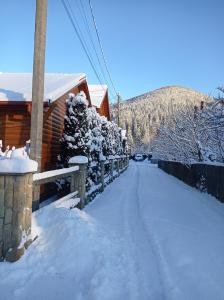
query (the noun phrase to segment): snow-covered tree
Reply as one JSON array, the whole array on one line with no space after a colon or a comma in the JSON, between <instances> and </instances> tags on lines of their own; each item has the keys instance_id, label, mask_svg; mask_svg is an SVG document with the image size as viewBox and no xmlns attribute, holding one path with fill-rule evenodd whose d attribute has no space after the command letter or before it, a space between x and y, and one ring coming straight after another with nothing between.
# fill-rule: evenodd
<instances>
[{"instance_id":1,"label":"snow-covered tree","mask_svg":"<svg viewBox=\"0 0 224 300\"><path fill-rule=\"evenodd\" d=\"M207 153L209 159L213 161L215 161L224 162L224 98L220 95L213 104L208 106L207 107L203 112L204 124L204 126L202 130L203 134L203 138L206 139L207 146L209 150ZM224 92L224 90L220 88L218 89L222 92Z\"/></svg>"},{"instance_id":2,"label":"snow-covered tree","mask_svg":"<svg viewBox=\"0 0 224 300\"><path fill-rule=\"evenodd\" d=\"M62 151L60 155L61 166L67 166L69 158L78 155L83 155L88 157L87 182L86 181L87 191L93 184L97 184L100 176L100 161L103 160L108 159L110 155L123 155L127 148L124 134L122 135L122 130L113 122L108 121L105 117L100 116L97 112L95 108L91 107L88 108L88 103L84 93L82 92L76 95L71 94L67 102L67 107L64 125L64 132L61 141L62 147Z\"/></svg>"},{"instance_id":3,"label":"snow-covered tree","mask_svg":"<svg viewBox=\"0 0 224 300\"><path fill-rule=\"evenodd\" d=\"M64 122L64 132L61 141L62 149L60 157L61 163L67 167L68 161L71 157L79 155L83 155L88 157L90 152L90 138L91 140L89 125L87 117L87 112L88 102L84 93L85 92L81 92L76 95L70 94L69 98L67 101L67 108L65 117Z\"/></svg>"},{"instance_id":4,"label":"snow-covered tree","mask_svg":"<svg viewBox=\"0 0 224 300\"><path fill-rule=\"evenodd\" d=\"M170 109L172 112L170 115L169 119L163 122L158 130L155 138L153 144L153 155L159 158L164 159L182 161L188 163L196 161L204 161L204 152L205 146L203 142L201 129L203 125L203 121L202 114L201 110L196 106L193 107L187 103L181 106L174 108L171 103Z\"/></svg>"},{"instance_id":5,"label":"snow-covered tree","mask_svg":"<svg viewBox=\"0 0 224 300\"><path fill-rule=\"evenodd\" d=\"M88 182L89 186L94 183L96 185L100 176L100 161L102 154L102 145L103 139L101 131L101 128L102 124L100 115L97 113L95 108L92 107L88 109L87 114L87 118L89 126L89 132L90 140L89 144L90 148L89 158L88 177Z\"/></svg>"},{"instance_id":6,"label":"snow-covered tree","mask_svg":"<svg viewBox=\"0 0 224 300\"><path fill-rule=\"evenodd\" d=\"M202 162L213 161L224 162L224 100L221 96L215 101L206 103L202 102L200 106L193 106L186 103L181 106L177 107L170 106L170 117L164 121L158 129L152 145L153 153L156 158L180 161L187 163L204 161Z\"/></svg>"},{"instance_id":7,"label":"snow-covered tree","mask_svg":"<svg viewBox=\"0 0 224 300\"><path fill-rule=\"evenodd\" d=\"M194 106L200 107L201 101L207 102L211 102L213 99L195 91L187 88L175 86L168 87L164 87L156 90L136 97L120 103L120 123L122 128L126 129L127 133L128 143L130 146L132 154L139 151L148 152L151 150L151 144L158 129L163 121L169 118L170 113L169 108L170 103L172 102L174 108L182 105L186 102ZM113 104L111 108L112 117L115 121L117 118L117 106Z\"/></svg>"},{"instance_id":8,"label":"snow-covered tree","mask_svg":"<svg viewBox=\"0 0 224 300\"><path fill-rule=\"evenodd\" d=\"M110 124L106 118L107 117L101 117L101 127L102 141L102 158L105 158L112 154L112 149L110 147L110 139L109 135L110 129L109 124Z\"/></svg>"}]
</instances>

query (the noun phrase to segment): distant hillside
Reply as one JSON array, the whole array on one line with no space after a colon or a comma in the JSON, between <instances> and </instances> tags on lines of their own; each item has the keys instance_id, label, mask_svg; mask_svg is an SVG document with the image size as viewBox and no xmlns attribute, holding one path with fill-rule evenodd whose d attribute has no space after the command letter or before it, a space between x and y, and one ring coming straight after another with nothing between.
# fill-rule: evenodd
<instances>
[{"instance_id":1,"label":"distant hillside","mask_svg":"<svg viewBox=\"0 0 224 300\"><path fill-rule=\"evenodd\" d=\"M211 101L212 99L203 94L188 88L177 86L167 86L124 101L120 105L121 116L120 117L120 125L127 130L128 141L131 148L132 152L139 151L150 151L150 143L155 135L157 129L162 121L166 120L169 115L170 109L180 105L184 105L186 103L191 103L193 107L194 105L200 106L201 102ZM112 118L116 120L117 114L117 109L115 104L112 108Z\"/></svg>"}]
</instances>

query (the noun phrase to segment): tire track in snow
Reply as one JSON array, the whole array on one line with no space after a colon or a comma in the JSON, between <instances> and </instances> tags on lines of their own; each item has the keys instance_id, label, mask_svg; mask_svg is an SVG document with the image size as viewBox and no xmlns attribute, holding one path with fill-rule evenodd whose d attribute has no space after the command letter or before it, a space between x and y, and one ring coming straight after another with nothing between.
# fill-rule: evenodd
<instances>
[{"instance_id":1,"label":"tire track in snow","mask_svg":"<svg viewBox=\"0 0 224 300\"><path fill-rule=\"evenodd\" d=\"M158 271L159 274L161 287L163 291L163 299L173 299L172 294L175 299L179 299L175 297L179 294L179 290L175 287L175 285L172 280L172 277L169 270L169 266L164 256L158 239L152 229L151 231L148 225L147 227L144 221L144 218L141 218L142 226L145 232L145 234L152 249L153 250L157 265ZM139 211L141 211L141 206L140 201L138 196L138 199ZM140 184L138 184L138 194L141 194L140 190L141 190ZM142 174L143 178L145 178L144 174ZM144 165L140 166L144 168ZM151 169L147 169L148 172Z\"/></svg>"},{"instance_id":2,"label":"tire track in snow","mask_svg":"<svg viewBox=\"0 0 224 300\"><path fill-rule=\"evenodd\" d=\"M148 237L148 233L145 228L140 212L140 197L141 193L139 184L140 178L139 166L137 165L131 168L133 172L131 175L132 188L127 190L124 205L124 230L126 237L128 246L128 253L130 256L130 260L134 262L131 267L131 271L137 279L135 283L135 293L132 292L131 299L139 299L143 300L154 299L165 299L163 283L162 283L160 270L152 244Z\"/></svg>"}]
</instances>

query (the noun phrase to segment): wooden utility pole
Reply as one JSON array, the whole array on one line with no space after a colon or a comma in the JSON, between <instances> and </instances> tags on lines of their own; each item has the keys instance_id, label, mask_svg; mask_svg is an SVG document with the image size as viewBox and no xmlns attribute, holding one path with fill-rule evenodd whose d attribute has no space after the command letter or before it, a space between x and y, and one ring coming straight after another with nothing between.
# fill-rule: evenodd
<instances>
[{"instance_id":1,"label":"wooden utility pole","mask_svg":"<svg viewBox=\"0 0 224 300\"><path fill-rule=\"evenodd\" d=\"M117 103L118 107L117 110L118 108L117 113L117 124L119 128L120 126L120 95L118 92L117 97L118 97L117 100L118 102Z\"/></svg>"},{"instance_id":2,"label":"wooden utility pole","mask_svg":"<svg viewBox=\"0 0 224 300\"><path fill-rule=\"evenodd\" d=\"M36 11L35 28L34 49L33 70L32 93L32 102L31 125L31 133L30 137L31 139L30 158L38 162L38 171L40 171L41 167L42 138L43 124L43 109L44 87L44 81L45 59L46 31L47 15L47 0L36 0ZM39 192L34 191L34 203L39 197ZM33 204L35 210L39 204L38 204L36 208Z\"/></svg>"},{"instance_id":3,"label":"wooden utility pole","mask_svg":"<svg viewBox=\"0 0 224 300\"><path fill-rule=\"evenodd\" d=\"M36 10L35 33L34 48L33 71L32 94L32 102L31 125L31 145L30 154L31 158L37 161L39 170L40 170L41 164L42 137L43 119L43 109L44 87L44 79L45 57L46 31L47 9L47 0L36 0Z\"/></svg>"}]
</instances>

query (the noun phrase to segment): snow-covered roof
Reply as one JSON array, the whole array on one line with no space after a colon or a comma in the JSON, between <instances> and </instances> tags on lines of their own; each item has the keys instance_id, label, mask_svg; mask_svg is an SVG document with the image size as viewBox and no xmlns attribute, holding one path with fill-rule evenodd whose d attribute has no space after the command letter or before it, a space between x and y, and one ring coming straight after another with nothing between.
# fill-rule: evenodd
<instances>
[{"instance_id":1,"label":"snow-covered roof","mask_svg":"<svg viewBox=\"0 0 224 300\"><path fill-rule=\"evenodd\" d=\"M107 91L108 90L107 85L90 85L88 86L91 100L91 104L96 107L99 108L100 108L101 105Z\"/></svg>"},{"instance_id":2,"label":"snow-covered roof","mask_svg":"<svg viewBox=\"0 0 224 300\"><path fill-rule=\"evenodd\" d=\"M31 101L32 97L32 73L0 73L0 101ZM49 73L45 73L45 82L44 97L43 101L51 100L54 101L67 92L82 81L82 80L86 79L86 75L82 73L76 74Z\"/></svg>"}]
</instances>

